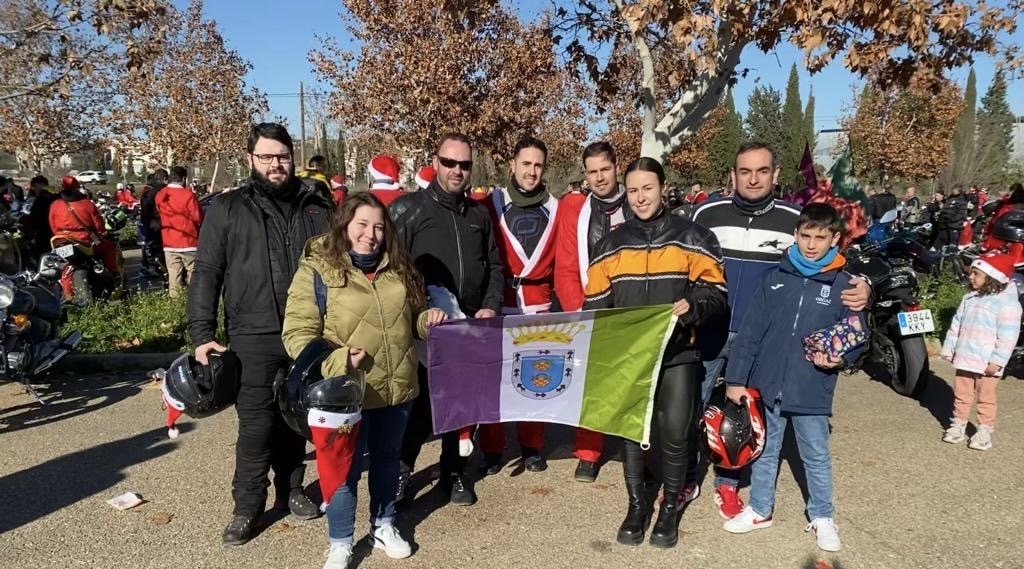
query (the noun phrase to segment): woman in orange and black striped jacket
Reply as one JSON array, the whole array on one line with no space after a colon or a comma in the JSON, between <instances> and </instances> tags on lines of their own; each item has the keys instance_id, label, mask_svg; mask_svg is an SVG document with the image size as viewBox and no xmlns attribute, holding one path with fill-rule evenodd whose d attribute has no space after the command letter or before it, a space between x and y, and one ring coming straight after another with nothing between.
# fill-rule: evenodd
<instances>
[{"instance_id":1,"label":"woman in orange and black striped jacket","mask_svg":"<svg viewBox=\"0 0 1024 569\"><path fill-rule=\"evenodd\" d=\"M677 543L679 506L696 497L696 486L682 491L688 463L688 440L697 406L700 383L698 333L710 329L721 330L719 323L729 319L722 254L717 240L712 232L666 210L662 202L662 189L665 183L664 170L659 162L651 158L640 158L626 167L625 180L628 204L636 215L597 243L587 276L585 309L672 304L673 313L678 317L678 325L664 352L661 375L655 396L655 425L662 447L662 476L663 494L659 514L650 536L651 545L670 548ZM644 497L644 456L639 443L624 440L624 471L629 503L627 514L618 532L618 542L637 545L643 541L648 509Z\"/></svg>"}]
</instances>

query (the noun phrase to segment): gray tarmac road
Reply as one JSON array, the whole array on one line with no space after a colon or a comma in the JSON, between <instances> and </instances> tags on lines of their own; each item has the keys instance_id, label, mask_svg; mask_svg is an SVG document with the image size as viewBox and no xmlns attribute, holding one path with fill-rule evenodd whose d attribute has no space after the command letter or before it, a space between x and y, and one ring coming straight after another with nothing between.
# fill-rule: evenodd
<instances>
[{"instance_id":1,"label":"gray tarmac road","mask_svg":"<svg viewBox=\"0 0 1024 569\"><path fill-rule=\"evenodd\" d=\"M819 553L805 527L802 496L786 461L782 467L775 527L740 537L724 533L706 481L703 494L682 517L680 545L673 550L620 546L613 540L626 504L617 451L594 485L572 481L571 432L563 427L549 428L550 469L543 473L522 473L512 467L477 484L480 503L467 509L446 505L425 475L416 479L424 487L401 515L400 528L417 543L412 558L393 561L361 541L357 548L358 567L447 568L740 568L777 569L824 567L864 569L966 567L1024 567L1024 549L1020 545L1024 499L1020 466L1024 461L1024 381L1012 377L1000 383L998 424L993 451L981 452L939 441L952 404L951 368L934 358L931 365L941 378L931 384L922 403L897 396L889 388L862 375L842 378L837 396L833 438L837 515L845 550L835 555ZM185 424L178 440L168 440L163 427L158 393L141 374L80 377L72 374L55 377L44 388L52 405L40 410L15 384L0 385L0 568L319 568L324 560L326 522L275 518L253 542L240 548L223 548L219 535L231 512L229 492L236 421L233 411ZM141 493L147 502L130 511L115 511L105 500L127 491ZM364 488L356 537L367 532ZM420 460L435 461L439 445L434 441ZM306 479L317 479L312 461Z\"/></svg>"}]
</instances>

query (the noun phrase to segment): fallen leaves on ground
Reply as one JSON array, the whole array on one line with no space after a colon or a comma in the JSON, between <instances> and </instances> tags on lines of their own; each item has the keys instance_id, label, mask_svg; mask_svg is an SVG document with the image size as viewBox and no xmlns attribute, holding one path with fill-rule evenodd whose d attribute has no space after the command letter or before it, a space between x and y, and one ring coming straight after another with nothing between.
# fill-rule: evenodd
<instances>
[{"instance_id":1,"label":"fallen leaves on ground","mask_svg":"<svg viewBox=\"0 0 1024 569\"><path fill-rule=\"evenodd\" d=\"M174 516L173 514L165 512L159 511L151 515L150 518L151 522L157 525L166 525L170 523Z\"/></svg>"}]
</instances>

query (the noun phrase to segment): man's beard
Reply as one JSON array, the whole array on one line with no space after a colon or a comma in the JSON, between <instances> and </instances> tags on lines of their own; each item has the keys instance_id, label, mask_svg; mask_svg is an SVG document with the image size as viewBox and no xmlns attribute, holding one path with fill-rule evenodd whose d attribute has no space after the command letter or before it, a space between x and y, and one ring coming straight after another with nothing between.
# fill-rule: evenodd
<instances>
[{"instance_id":1,"label":"man's beard","mask_svg":"<svg viewBox=\"0 0 1024 569\"><path fill-rule=\"evenodd\" d=\"M294 172L290 170L286 170L287 177L282 182L275 182L270 180L268 176L260 172L253 167L250 172L250 177L257 186L269 195L273 196L286 194L294 188Z\"/></svg>"}]
</instances>

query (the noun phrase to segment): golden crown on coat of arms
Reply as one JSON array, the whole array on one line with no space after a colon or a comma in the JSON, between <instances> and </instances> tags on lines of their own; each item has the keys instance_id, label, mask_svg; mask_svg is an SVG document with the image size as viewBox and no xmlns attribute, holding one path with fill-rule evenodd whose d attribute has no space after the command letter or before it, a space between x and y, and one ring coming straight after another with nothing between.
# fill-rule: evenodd
<instances>
[{"instance_id":1,"label":"golden crown on coat of arms","mask_svg":"<svg viewBox=\"0 0 1024 569\"><path fill-rule=\"evenodd\" d=\"M585 330L585 325L577 323L561 323L549 325L530 325L511 328L509 332L513 340L513 344L517 346L532 343L546 343L571 344L575 337L577 335Z\"/></svg>"}]
</instances>

